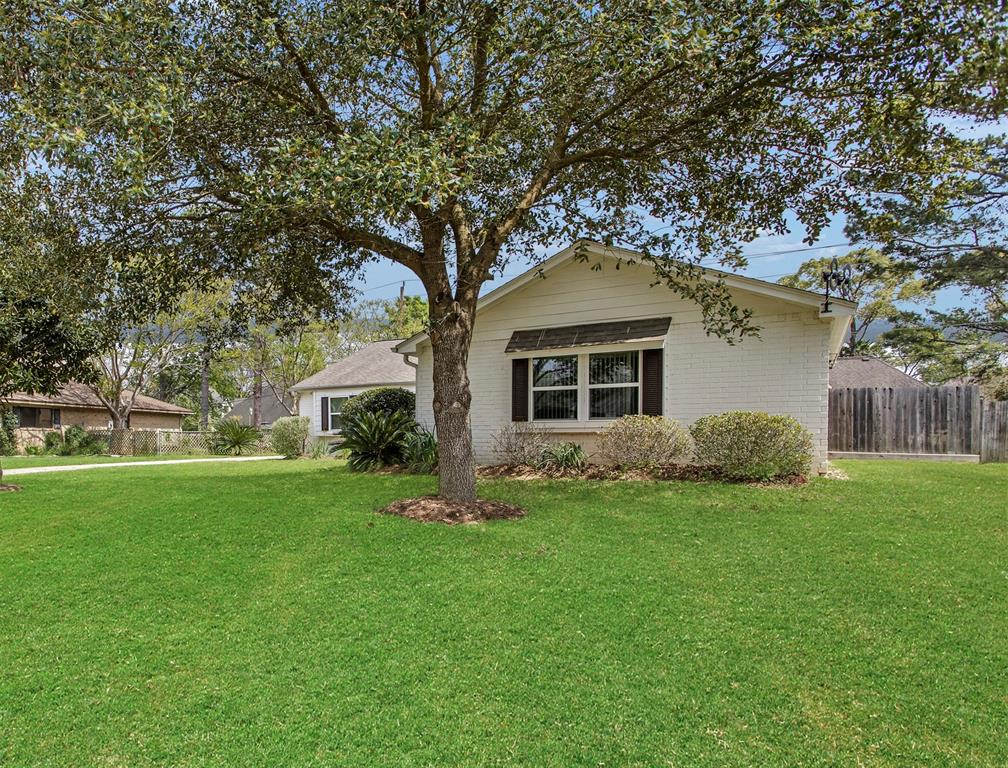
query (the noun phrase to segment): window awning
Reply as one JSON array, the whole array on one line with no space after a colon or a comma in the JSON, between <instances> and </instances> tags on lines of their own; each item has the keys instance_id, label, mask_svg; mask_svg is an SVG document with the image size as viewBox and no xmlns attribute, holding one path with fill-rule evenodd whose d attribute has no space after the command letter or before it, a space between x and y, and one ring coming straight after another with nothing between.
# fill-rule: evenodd
<instances>
[{"instance_id":1,"label":"window awning","mask_svg":"<svg viewBox=\"0 0 1008 768\"><path fill-rule=\"evenodd\" d=\"M533 351L591 345L600 345L661 340L667 334L671 321L670 317L608 322L516 331L512 334L506 349L507 353Z\"/></svg>"}]
</instances>

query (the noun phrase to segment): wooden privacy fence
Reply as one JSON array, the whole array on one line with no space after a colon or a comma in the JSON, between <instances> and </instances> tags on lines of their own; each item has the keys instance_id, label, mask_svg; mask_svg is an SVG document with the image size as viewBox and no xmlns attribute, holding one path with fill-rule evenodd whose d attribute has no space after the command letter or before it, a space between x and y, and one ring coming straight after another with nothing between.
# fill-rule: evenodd
<instances>
[{"instance_id":1,"label":"wooden privacy fence","mask_svg":"<svg viewBox=\"0 0 1008 768\"><path fill-rule=\"evenodd\" d=\"M1008 402L984 402L978 386L945 386L941 387L874 388L840 388L830 390L828 442L830 452L845 452L929 454L978 454L982 461L1008 461Z\"/></svg>"}]
</instances>

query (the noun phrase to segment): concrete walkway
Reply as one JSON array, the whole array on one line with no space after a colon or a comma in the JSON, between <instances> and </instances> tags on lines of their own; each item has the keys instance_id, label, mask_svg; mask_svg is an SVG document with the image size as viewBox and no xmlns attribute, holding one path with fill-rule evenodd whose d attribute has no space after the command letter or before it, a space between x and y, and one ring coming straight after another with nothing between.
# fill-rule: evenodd
<instances>
[{"instance_id":1,"label":"concrete walkway","mask_svg":"<svg viewBox=\"0 0 1008 768\"><path fill-rule=\"evenodd\" d=\"M245 462L284 459L278 455L263 456L231 457L161 460L99 463L71 465L57 465L4 469L3 473L4 477L30 474L112 468L141 467L216 462Z\"/></svg>"}]
</instances>

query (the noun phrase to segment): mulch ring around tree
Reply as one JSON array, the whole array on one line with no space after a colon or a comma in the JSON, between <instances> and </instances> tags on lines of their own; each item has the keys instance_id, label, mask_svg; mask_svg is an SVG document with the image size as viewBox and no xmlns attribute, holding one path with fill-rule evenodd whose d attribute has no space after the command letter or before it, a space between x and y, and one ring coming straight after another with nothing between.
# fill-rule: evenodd
<instances>
[{"instance_id":1,"label":"mulch ring around tree","mask_svg":"<svg viewBox=\"0 0 1008 768\"><path fill-rule=\"evenodd\" d=\"M0 492L12 492L21 491L22 487L18 485L12 484L6 484L0 483Z\"/></svg>"},{"instance_id":2,"label":"mulch ring around tree","mask_svg":"<svg viewBox=\"0 0 1008 768\"><path fill-rule=\"evenodd\" d=\"M377 513L399 516L423 522L438 522L448 524L462 524L477 523L492 520L508 520L522 518L527 514L524 509L501 501L491 500L477 500L473 502L460 502L447 500L436 496L423 496L395 501L382 509Z\"/></svg>"}]
</instances>

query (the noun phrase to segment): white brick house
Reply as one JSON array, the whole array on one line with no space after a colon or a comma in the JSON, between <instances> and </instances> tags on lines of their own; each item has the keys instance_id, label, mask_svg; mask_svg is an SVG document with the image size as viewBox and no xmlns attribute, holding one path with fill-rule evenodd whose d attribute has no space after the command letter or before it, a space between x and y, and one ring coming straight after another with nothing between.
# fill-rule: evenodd
<instances>
[{"instance_id":1,"label":"white brick house","mask_svg":"<svg viewBox=\"0 0 1008 768\"><path fill-rule=\"evenodd\" d=\"M823 311L823 295L711 270L706 273L708 279L722 278L739 305L752 309L761 335L733 345L705 332L697 305L656 282L650 267L617 262L633 254L593 243L579 244L588 261L575 258L577 243L483 297L479 303L468 364L472 393L471 425L477 462L493 464L493 436L504 423L529 420L550 430L561 440L575 440L592 453L595 433L611 419L624 413L660 413L688 426L700 416L738 409L793 415L813 434L818 462L827 458L828 369L841 348L855 305L833 298L829 313ZM417 364L417 419L432 428L432 356L428 336L419 334L397 345L395 350Z\"/></svg>"}]
</instances>

